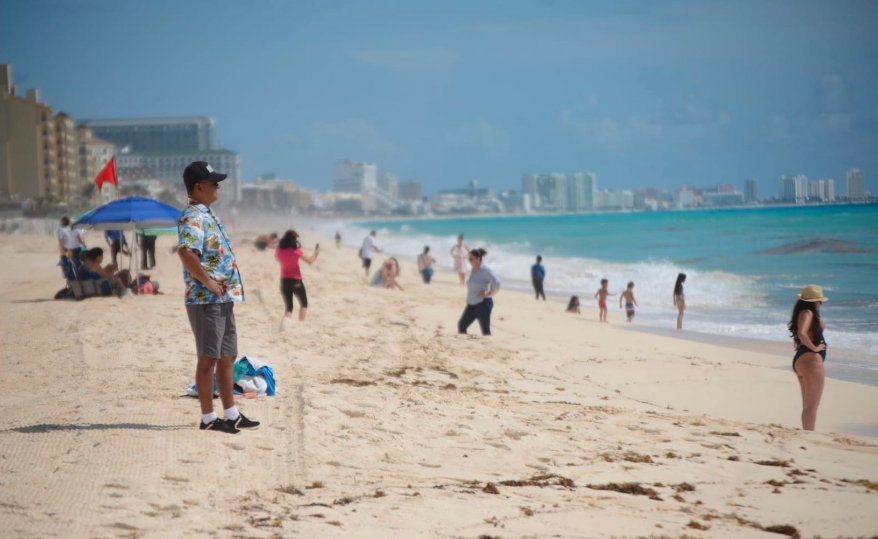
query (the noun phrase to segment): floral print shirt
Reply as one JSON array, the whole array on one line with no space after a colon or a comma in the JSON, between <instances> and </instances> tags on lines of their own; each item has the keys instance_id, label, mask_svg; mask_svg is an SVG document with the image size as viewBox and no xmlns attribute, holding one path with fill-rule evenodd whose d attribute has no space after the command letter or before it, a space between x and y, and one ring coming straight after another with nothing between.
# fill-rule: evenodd
<instances>
[{"instance_id":1,"label":"floral print shirt","mask_svg":"<svg viewBox=\"0 0 878 539\"><path fill-rule=\"evenodd\" d=\"M224 294L220 297L209 290L184 267L185 305L215 304L219 303L244 301L243 285L228 233L212 209L190 198L189 204L183 211L178 222L178 248L188 248L200 256L202 265L209 276L223 285Z\"/></svg>"}]
</instances>

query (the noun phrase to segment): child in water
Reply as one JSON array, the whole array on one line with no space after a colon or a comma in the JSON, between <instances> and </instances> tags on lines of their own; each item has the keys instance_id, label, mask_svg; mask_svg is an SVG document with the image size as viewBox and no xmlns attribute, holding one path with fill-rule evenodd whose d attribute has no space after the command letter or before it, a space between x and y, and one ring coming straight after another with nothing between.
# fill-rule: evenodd
<instances>
[{"instance_id":1,"label":"child in water","mask_svg":"<svg viewBox=\"0 0 878 539\"><path fill-rule=\"evenodd\" d=\"M566 312L580 314L580 305L578 296L573 295L571 298L566 309Z\"/></svg>"},{"instance_id":2,"label":"child in water","mask_svg":"<svg viewBox=\"0 0 878 539\"><path fill-rule=\"evenodd\" d=\"M598 299L599 313L599 320L602 322L607 322L607 306L606 301L607 297L617 295L613 293L608 292L608 279L601 279L601 288L596 293L594 297Z\"/></svg>"},{"instance_id":3,"label":"child in water","mask_svg":"<svg viewBox=\"0 0 878 539\"><path fill-rule=\"evenodd\" d=\"M639 306L637 303L633 293L634 284L633 282L629 282L625 291L620 295L620 309L624 299L627 319L630 324L635 316L635 306Z\"/></svg>"}]
</instances>

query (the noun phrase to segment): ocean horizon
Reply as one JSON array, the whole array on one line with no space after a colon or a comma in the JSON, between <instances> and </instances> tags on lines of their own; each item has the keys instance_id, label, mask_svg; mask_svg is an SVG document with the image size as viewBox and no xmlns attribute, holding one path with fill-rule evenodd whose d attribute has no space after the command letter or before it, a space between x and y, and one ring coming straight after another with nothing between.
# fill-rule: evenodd
<instances>
[{"instance_id":1,"label":"ocean horizon","mask_svg":"<svg viewBox=\"0 0 878 539\"><path fill-rule=\"evenodd\" d=\"M487 250L486 264L497 272L506 287L530 291L530 267L540 254L547 272L545 290L561 302L573 295L579 295L585 317L597 310L593 296L603 278L609 279L611 292L618 293L632 280L639 307L634 326L649 329L674 328L677 313L671 295L677 273L687 273L685 331L779 343L792 342L786 328L798 292L804 284L821 284L830 300L822 307L829 350L827 369L844 368L845 378L878 386L878 205L852 204L646 212L394 219L353 222L324 222L319 228L328 235L340 231L347 245L358 246L370 229L375 229L388 254L413 259L428 245L441 268L452 268L450 250L461 232L469 248L482 247ZM617 296L609 301L611 310L619 306ZM833 359L833 348L847 349Z\"/></svg>"}]
</instances>

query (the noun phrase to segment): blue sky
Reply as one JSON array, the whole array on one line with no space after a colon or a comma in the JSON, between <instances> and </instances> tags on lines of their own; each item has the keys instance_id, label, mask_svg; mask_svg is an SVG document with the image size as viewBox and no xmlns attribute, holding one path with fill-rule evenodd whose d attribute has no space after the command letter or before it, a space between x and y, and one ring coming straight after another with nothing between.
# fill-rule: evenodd
<instances>
[{"instance_id":1,"label":"blue sky","mask_svg":"<svg viewBox=\"0 0 878 539\"><path fill-rule=\"evenodd\" d=\"M19 89L36 86L49 104L78 118L208 115L216 118L221 145L241 153L245 178L271 171L310 187L330 188L332 163L345 158L378 162L379 170L396 172L400 180L421 180L427 190L462 185L474 177L486 186L519 188L522 173L595 171L601 188L704 186L758 177L762 196L775 195L779 175L803 173L814 179L834 177L841 191L846 169L861 167L874 194L878 185L878 1L736 1L732 2L408 0L319 1L265 0L231 1L1 0L0 5L0 63L11 63Z\"/></svg>"}]
</instances>

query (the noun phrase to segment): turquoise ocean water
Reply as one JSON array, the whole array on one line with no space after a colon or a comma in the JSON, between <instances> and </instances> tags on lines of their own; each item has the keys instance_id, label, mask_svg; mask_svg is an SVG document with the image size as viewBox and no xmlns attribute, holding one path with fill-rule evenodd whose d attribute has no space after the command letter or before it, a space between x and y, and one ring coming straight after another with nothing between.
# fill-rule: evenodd
<instances>
[{"instance_id":1,"label":"turquoise ocean water","mask_svg":"<svg viewBox=\"0 0 878 539\"><path fill-rule=\"evenodd\" d=\"M826 337L830 347L840 346L862 354L856 367L878 372L878 205L831 205L823 206L691 211L376 221L343 225L327 223L325 233L340 228L347 244L358 245L370 227L377 230L389 253L413 258L428 244L442 267L452 267L449 252L458 233L464 233L468 247L485 247L489 252L487 262L509 286L529 289L529 268L538 253L545 259L547 292L566 298L577 293L587 313L601 278L609 278L611 291L618 292L633 280L639 305L637 324L673 328L677 314L670 299L677 272L687 273L686 293L687 299L686 330L790 343L785 327L798 291L805 284L820 284L830 299L822 310L828 326Z\"/></svg>"}]
</instances>

